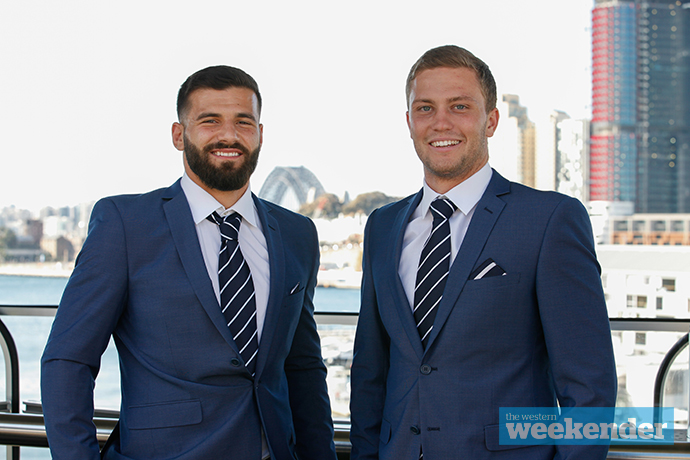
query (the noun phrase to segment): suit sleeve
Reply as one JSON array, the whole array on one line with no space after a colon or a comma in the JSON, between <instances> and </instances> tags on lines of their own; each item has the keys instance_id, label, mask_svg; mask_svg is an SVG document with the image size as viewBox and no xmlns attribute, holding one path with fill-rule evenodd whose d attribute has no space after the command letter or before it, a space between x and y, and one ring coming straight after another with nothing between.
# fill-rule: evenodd
<instances>
[{"instance_id":1,"label":"suit sleeve","mask_svg":"<svg viewBox=\"0 0 690 460\"><path fill-rule=\"evenodd\" d=\"M609 322L600 276L600 268L596 258L590 220L586 211L579 201L571 198L564 198L555 209L547 226L538 260L536 285L539 310L558 400L561 407L615 407L617 383ZM607 446L559 446L555 459L584 460L606 459Z\"/></svg>"},{"instance_id":2,"label":"suit sleeve","mask_svg":"<svg viewBox=\"0 0 690 460\"><path fill-rule=\"evenodd\" d=\"M96 377L100 367L100 360L126 302L127 290L127 275L126 244L121 218L113 202L107 199L99 201L93 209L88 236L78 257L75 269L64 291L41 362L41 390L46 429L53 459L101 459L93 420L93 391Z\"/></svg>"},{"instance_id":3,"label":"suit sleeve","mask_svg":"<svg viewBox=\"0 0 690 460\"><path fill-rule=\"evenodd\" d=\"M313 299L319 264L318 237L313 223L309 221L309 232L312 243L311 256L313 262L304 298L304 302L289 354L286 359L285 370L288 383L290 404L296 436L296 450L299 460L327 460L336 458L331 410L326 383L327 370L321 355L320 340L314 318L314 308Z\"/></svg>"},{"instance_id":4,"label":"suit sleeve","mask_svg":"<svg viewBox=\"0 0 690 460\"><path fill-rule=\"evenodd\" d=\"M363 260L363 278L361 290L361 304L354 346L353 364L351 370L351 430L350 437L352 445L351 460L373 460L378 459L379 440L382 421L390 354L389 350L390 340L379 316L377 300L371 267L371 254L369 250L372 246L372 227L375 217L375 211L369 217L365 231L365 240Z\"/></svg>"}]
</instances>

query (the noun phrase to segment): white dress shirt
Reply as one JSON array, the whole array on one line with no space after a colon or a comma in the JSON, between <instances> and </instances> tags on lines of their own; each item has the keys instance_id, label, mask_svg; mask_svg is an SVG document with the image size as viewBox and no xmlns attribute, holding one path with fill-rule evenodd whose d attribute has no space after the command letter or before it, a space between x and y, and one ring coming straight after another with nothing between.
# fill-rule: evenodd
<instances>
[{"instance_id":1,"label":"white dress shirt","mask_svg":"<svg viewBox=\"0 0 690 460\"><path fill-rule=\"evenodd\" d=\"M231 207L227 209L207 192L189 178L185 172L181 180L181 185L190 206L205 264L220 308L220 293L218 273L219 253L221 241L220 236L220 230L217 224L209 221L206 217L216 211L222 218L234 212L238 212L242 217L238 238L238 243L243 256L250 269L255 290L255 294L257 330L257 338L260 344L266 314L270 284L270 267L266 240L263 234L262 227L251 193L250 184L240 199ZM270 454L263 429L262 430L262 459L269 458Z\"/></svg>"},{"instance_id":2,"label":"white dress shirt","mask_svg":"<svg viewBox=\"0 0 690 460\"><path fill-rule=\"evenodd\" d=\"M181 185L190 207L205 264L220 306L220 300L218 270L220 239L220 231L217 225L206 218L215 211L222 217L237 211L242 217L238 238L241 251L250 269L255 290L257 330L257 336L260 343L266 313L270 283L270 272L269 259L266 241L254 202L252 198L250 186L238 201L230 208L226 209L214 198L188 177L185 172L181 180Z\"/></svg>"},{"instance_id":3,"label":"white dress shirt","mask_svg":"<svg viewBox=\"0 0 690 460\"><path fill-rule=\"evenodd\" d=\"M431 232L433 220L430 210L430 203L439 197L444 196L453 202L457 208L449 220L451 236L451 266L463 240L478 202L486 190L492 176L491 168L488 163L473 175L444 194L440 194L431 189L425 180L423 186L423 196L419 204L411 216L405 230L398 272L411 308L414 309L414 295L417 271L422 250Z\"/></svg>"}]
</instances>

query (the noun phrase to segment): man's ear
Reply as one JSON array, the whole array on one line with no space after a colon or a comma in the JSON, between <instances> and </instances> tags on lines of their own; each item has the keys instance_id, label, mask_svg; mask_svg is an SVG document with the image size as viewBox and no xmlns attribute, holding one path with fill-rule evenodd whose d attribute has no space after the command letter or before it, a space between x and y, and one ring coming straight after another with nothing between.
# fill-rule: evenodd
<instances>
[{"instance_id":1,"label":"man's ear","mask_svg":"<svg viewBox=\"0 0 690 460\"><path fill-rule=\"evenodd\" d=\"M182 151L184 150L184 126L178 122L174 122L172 126L172 140L174 145L177 150Z\"/></svg>"},{"instance_id":2,"label":"man's ear","mask_svg":"<svg viewBox=\"0 0 690 460\"><path fill-rule=\"evenodd\" d=\"M489 112L487 119L486 130L486 136L491 137L493 136L497 127L499 119L499 113L497 108L495 108Z\"/></svg>"}]
</instances>

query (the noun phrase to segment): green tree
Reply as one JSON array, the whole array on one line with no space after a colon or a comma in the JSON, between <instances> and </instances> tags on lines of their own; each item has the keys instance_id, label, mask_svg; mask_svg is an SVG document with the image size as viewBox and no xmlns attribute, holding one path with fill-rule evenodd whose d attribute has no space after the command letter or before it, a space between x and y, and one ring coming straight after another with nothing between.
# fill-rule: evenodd
<instances>
[{"instance_id":1,"label":"green tree","mask_svg":"<svg viewBox=\"0 0 690 460\"><path fill-rule=\"evenodd\" d=\"M360 194L354 200L342 207L342 212L347 215L351 215L360 212L366 215L368 215L377 208L387 204L398 200L399 198L389 196L381 192L376 191Z\"/></svg>"},{"instance_id":2,"label":"green tree","mask_svg":"<svg viewBox=\"0 0 690 460\"><path fill-rule=\"evenodd\" d=\"M17 239L15 233L11 229L4 227L0 227L0 248L12 248L16 247L17 243Z\"/></svg>"},{"instance_id":3,"label":"green tree","mask_svg":"<svg viewBox=\"0 0 690 460\"><path fill-rule=\"evenodd\" d=\"M326 194L322 195L310 203L307 203L300 208L299 212L302 214L312 218L320 218L333 219L338 217L342 209L342 205L339 199L335 194Z\"/></svg>"},{"instance_id":4,"label":"green tree","mask_svg":"<svg viewBox=\"0 0 690 460\"><path fill-rule=\"evenodd\" d=\"M17 241L15 233L11 230L5 227L0 227L0 261L5 261L6 249L9 248L15 247Z\"/></svg>"}]
</instances>

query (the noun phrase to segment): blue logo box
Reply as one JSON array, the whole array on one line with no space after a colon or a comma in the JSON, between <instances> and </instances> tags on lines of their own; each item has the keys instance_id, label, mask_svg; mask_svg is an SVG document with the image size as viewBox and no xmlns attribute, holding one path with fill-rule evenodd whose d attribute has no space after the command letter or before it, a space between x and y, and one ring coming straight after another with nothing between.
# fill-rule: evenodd
<instances>
[{"instance_id":1,"label":"blue logo box","mask_svg":"<svg viewBox=\"0 0 690 460\"><path fill-rule=\"evenodd\" d=\"M566 408L542 407L510 407L499 409L499 444L504 445L610 445L651 444L664 445L673 444L674 408L635 407L615 408L594 408L588 407Z\"/></svg>"}]
</instances>

